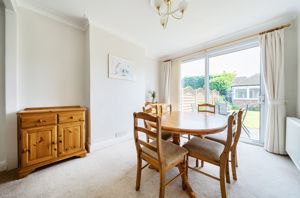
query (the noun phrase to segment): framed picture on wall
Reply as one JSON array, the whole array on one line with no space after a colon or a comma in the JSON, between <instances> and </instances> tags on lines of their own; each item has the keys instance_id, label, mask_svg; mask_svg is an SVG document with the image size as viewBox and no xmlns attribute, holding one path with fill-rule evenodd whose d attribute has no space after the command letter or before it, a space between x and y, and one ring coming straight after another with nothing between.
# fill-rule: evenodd
<instances>
[{"instance_id":1,"label":"framed picture on wall","mask_svg":"<svg viewBox=\"0 0 300 198\"><path fill-rule=\"evenodd\" d=\"M134 64L133 61L127 60L123 58L118 57L111 54L109 54L109 78L121 79L126 80L131 80L131 81L135 80Z\"/></svg>"}]
</instances>

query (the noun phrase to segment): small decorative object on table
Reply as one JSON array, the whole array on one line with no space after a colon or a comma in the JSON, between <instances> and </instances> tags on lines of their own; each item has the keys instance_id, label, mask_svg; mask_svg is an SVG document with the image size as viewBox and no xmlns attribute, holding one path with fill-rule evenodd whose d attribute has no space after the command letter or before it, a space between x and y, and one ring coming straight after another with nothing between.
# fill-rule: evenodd
<instances>
[{"instance_id":1,"label":"small decorative object on table","mask_svg":"<svg viewBox=\"0 0 300 198\"><path fill-rule=\"evenodd\" d=\"M150 94L152 99L152 103L155 103L156 96L156 92L153 90L154 91L149 91L149 95Z\"/></svg>"}]
</instances>

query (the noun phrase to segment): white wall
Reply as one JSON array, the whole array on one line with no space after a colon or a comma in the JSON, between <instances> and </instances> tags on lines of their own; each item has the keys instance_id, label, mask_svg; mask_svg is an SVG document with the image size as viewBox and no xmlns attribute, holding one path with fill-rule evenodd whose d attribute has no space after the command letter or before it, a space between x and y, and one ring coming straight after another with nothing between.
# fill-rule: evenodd
<instances>
[{"instance_id":1,"label":"white wall","mask_svg":"<svg viewBox=\"0 0 300 198\"><path fill-rule=\"evenodd\" d=\"M159 61L148 57L146 57L145 60L144 64L145 66L145 92L146 90L145 95L146 101L152 101L152 99L149 94L148 92L153 90L156 91L157 95L157 101L159 98Z\"/></svg>"},{"instance_id":2,"label":"white wall","mask_svg":"<svg viewBox=\"0 0 300 198\"><path fill-rule=\"evenodd\" d=\"M84 32L47 17L25 9L19 8L17 15L13 10L5 9L6 38L5 39L6 44L5 83L5 108L6 114L5 127L5 137L0 139L6 140L3 145L0 141L1 146L5 148L6 164L7 169L12 169L17 167L17 131L16 112L24 107L35 106L77 105L84 105L88 104L89 96L85 92L88 78L85 74L86 65L85 54L85 36Z\"/></svg>"},{"instance_id":3,"label":"white wall","mask_svg":"<svg viewBox=\"0 0 300 198\"><path fill-rule=\"evenodd\" d=\"M17 167L17 135L16 112L21 109L31 106L43 106L72 105L76 104L85 105L91 108L91 135L92 146L96 149L105 142L114 141L116 136L132 136L132 113L140 110L145 101L146 92L151 89L158 90L158 66L157 61L145 57L145 50L138 46L91 25L86 32L72 27L51 18L23 8L18 8L17 14L11 10L5 10L6 30L6 48L5 79L1 68L0 94L1 100L0 105L4 106L6 111L5 132L0 134L0 141L6 141L0 143L0 161L4 158L6 168L12 169ZM136 81L108 79L108 53L134 61L136 68ZM2 24L0 14L0 25Z\"/></svg>"},{"instance_id":4,"label":"white wall","mask_svg":"<svg viewBox=\"0 0 300 198\"><path fill-rule=\"evenodd\" d=\"M15 11L12 9L5 8L5 13L5 108L6 114L5 133L6 161L8 169L13 169L17 167L17 119L16 112L19 106L18 99L18 89L19 91L18 82L18 49L18 37L17 33L18 29L17 24L17 17Z\"/></svg>"},{"instance_id":5,"label":"white wall","mask_svg":"<svg viewBox=\"0 0 300 198\"><path fill-rule=\"evenodd\" d=\"M88 97L85 93L85 81L87 80L85 74L86 65L85 60L85 36L84 32L44 16L25 9L19 9L18 13L19 33L19 51L20 73L19 79L20 93L19 102L20 100L20 108L36 106L76 105L75 104L83 105L87 103Z\"/></svg>"},{"instance_id":6,"label":"white wall","mask_svg":"<svg viewBox=\"0 0 300 198\"><path fill-rule=\"evenodd\" d=\"M109 33L90 24L89 30L90 44L90 78L91 124L92 150L96 149L107 143L103 142L114 139L117 132L121 135L132 135L133 121L133 111L140 111L145 99L145 70L144 65L145 53L144 49ZM108 53L133 61L135 64L135 72L136 80L134 81L121 80L108 78Z\"/></svg>"},{"instance_id":7,"label":"white wall","mask_svg":"<svg viewBox=\"0 0 300 198\"><path fill-rule=\"evenodd\" d=\"M297 25L298 29L297 30L298 40L297 44L298 42L298 50L297 48L298 56L298 77L297 75L298 79L297 79L298 81L298 92L297 96L298 100L297 98L298 103L297 101L298 106L297 111L297 117L300 118L300 13L298 14Z\"/></svg>"},{"instance_id":8,"label":"white wall","mask_svg":"<svg viewBox=\"0 0 300 198\"><path fill-rule=\"evenodd\" d=\"M4 170L6 165L5 166L6 162L5 144L4 146L5 140L5 125L4 127L6 117L5 114L5 11L4 6L2 1L0 1L0 171Z\"/></svg>"}]
</instances>

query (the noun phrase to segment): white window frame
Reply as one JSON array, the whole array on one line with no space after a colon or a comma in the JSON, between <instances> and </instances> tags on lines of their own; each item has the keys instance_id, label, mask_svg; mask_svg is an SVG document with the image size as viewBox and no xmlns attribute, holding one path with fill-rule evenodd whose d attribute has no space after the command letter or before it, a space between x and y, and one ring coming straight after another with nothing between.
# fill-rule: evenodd
<instances>
[{"instance_id":1,"label":"white window frame","mask_svg":"<svg viewBox=\"0 0 300 198\"><path fill-rule=\"evenodd\" d=\"M248 100L248 88L246 87L234 87L233 89L232 98L235 100ZM246 97L245 98L237 97L237 95L236 91L238 91L239 90L246 90Z\"/></svg>"},{"instance_id":2,"label":"white window frame","mask_svg":"<svg viewBox=\"0 0 300 198\"><path fill-rule=\"evenodd\" d=\"M259 100L259 96L256 98L250 98L250 89L259 89L259 88L258 84L257 86L236 86L232 87L232 99L235 100ZM240 90L238 89L246 89L247 91L247 93L246 98L242 98L236 97L236 90Z\"/></svg>"},{"instance_id":3,"label":"white window frame","mask_svg":"<svg viewBox=\"0 0 300 198\"><path fill-rule=\"evenodd\" d=\"M249 99L252 100L259 100L260 90L259 86L255 86L257 87L254 86L253 87L249 87L248 94ZM250 90L252 89L258 89L259 92L257 97L250 97Z\"/></svg>"}]
</instances>

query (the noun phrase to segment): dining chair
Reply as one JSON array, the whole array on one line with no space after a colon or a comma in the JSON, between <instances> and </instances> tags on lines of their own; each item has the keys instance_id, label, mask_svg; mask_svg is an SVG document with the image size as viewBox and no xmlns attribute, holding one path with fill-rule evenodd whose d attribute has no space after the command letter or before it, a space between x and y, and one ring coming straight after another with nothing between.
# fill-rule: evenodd
<instances>
[{"instance_id":1,"label":"dining chair","mask_svg":"<svg viewBox=\"0 0 300 198\"><path fill-rule=\"evenodd\" d=\"M233 143L230 149L231 159L231 163L233 179L236 180L237 180L236 166L237 167L238 167L237 154L237 145L239 141L241 133L243 117L243 115L245 111L245 109L240 109L237 115L236 123L235 121L234 124L233 130L234 128L233 137ZM209 135L204 138L223 144L224 146L226 143L226 133L222 132L224 133Z\"/></svg>"},{"instance_id":2,"label":"dining chair","mask_svg":"<svg viewBox=\"0 0 300 198\"><path fill-rule=\"evenodd\" d=\"M211 113L215 113L215 107L216 109L215 105L207 103L199 103L198 106L197 110L199 111L197 112L204 112ZM196 167L199 167L199 161L200 160L196 159ZM204 163L205 162L201 161L201 167L204 167ZM188 135L188 139L190 140L190 135ZM198 136L201 138L203 138L203 136Z\"/></svg>"},{"instance_id":3,"label":"dining chair","mask_svg":"<svg viewBox=\"0 0 300 198\"><path fill-rule=\"evenodd\" d=\"M162 140L161 133L161 117L152 115L142 112L139 113L134 113L134 138L137 154L137 164L136 187L136 191L140 190L141 176L141 171L150 164L157 170L160 172L160 188L159 197L163 198L165 193L165 187L173 181L180 176L182 177L182 187L185 191L187 181L186 170L186 162L188 150L179 146L168 141ZM166 182L166 172L175 167L179 167L180 173L168 182ZM147 128L139 125L139 120L142 120L146 122L151 122L155 124L155 131L150 130ZM152 137L153 141L149 143L144 141L140 137L140 133L143 133L147 135ZM142 167L142 163L143 159L147 164Z\"/></svg>"},{"instance_id":4,"label":"dining chair","mask_svg":"<svg viewBox=\"0 0 300 198\"><path fill-rule=\"evenodd\" d=\"M222 198L226 198L226 190L225 177L228 184L230 182L229 171L229 164L228 160L230 149L232 145L232 129L235 115L230 115L228 118L227 131L226 144L224 145L214 141L204 138L197 137L193 137L190 141L183 145L189 152L188 156L201 160L219 167L219 177L216 177L200 170L196 168L188 166L188 168L217 180L220 182L220 186Z\"/></svg>"},{"instance_id":5,"label":"dining chair","mask_svg":"<svg viewBox=\"0 0 300 198\"><path fill-rule=\"evenodd\" d=\"M168 112L172 112L172 105L170 104L161 104L160 107L160 113L163 113L161 114Z\"/></svg>"},{"instance_id":6,"label":"dining chair","mask_svg":"<svg viewBox=\"0 0 300 198\"><path fill-rule=\"evenodd\" d=\"M200 103L202 104L198 104L198 112L202 112L215 113L215 109L216 109L215 105L207 103Z\"/></svg>"},{"instance_id":7,"label":"dining chair","mask_svg":"<svg viewBox=\"0 0 300 198\"><path fill-rule=\"evenodd\" d=\"M143 112L150 114L153 114L158 115L160 111L161 113L162 111L160 106L160 110L159 110L157 105L154 105L154 106L150 104L151 105L144 106L143 108ZM170 140L172 137L172 133L166 131L162 131L162 139L165 140ZM150 130L152 130L152 127L145 122L144 123L145 127L149 129ZM151 136L146 135L147 142L149 142L151 138ZM170 107L170 110L172 110L172 107ZM154 112L156 113L153 113Z\"/></svg>"},{"instance_id":8,"label":"dining chair","mask_svg":"<svg viewBox=\"0 0 300 198\"><path fill-rule=\"evenodd\" d=\"M153 106L149 103L148 105L147 102L145 106L143 106L142 110L143 108L143 112L150 114L154 114L152 113L156 114L158 113L158 109L157 106L154 106L154 109ZM149 129L151 130L151 128L146 122L145 120L144 122L144 126ZM147 142L151 141L150 140L150 138L147 134L146 137Z\"/></svg>"},{"instance_id":9,"label":"dining chair","mask_svg":"<svg viewBox=\"0 0 300 198\"><path fill-rule=\"evenodd\" d=\"M148 105L143 106L143 112L150 113L158 114L156 113L158 113L158 109L157 105L153 106L150 104L146 104Z\"/></svg>"},{"instance_id":10,"label":"dining chair","mask_svg":"<svg viewBox=\"0 0 300 198\"><path fill-rule=\"evenodd\" d=\"M242 120L242 128L245 133L248 137L249 138L251 138L251 134L250 130L246 127L245 122L244 122L247 116L248 111L249 107L248 103L245 108L244 114Z\"/></svg>"}]
</instances>

